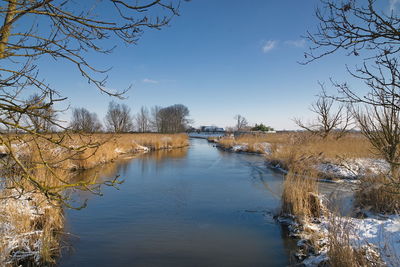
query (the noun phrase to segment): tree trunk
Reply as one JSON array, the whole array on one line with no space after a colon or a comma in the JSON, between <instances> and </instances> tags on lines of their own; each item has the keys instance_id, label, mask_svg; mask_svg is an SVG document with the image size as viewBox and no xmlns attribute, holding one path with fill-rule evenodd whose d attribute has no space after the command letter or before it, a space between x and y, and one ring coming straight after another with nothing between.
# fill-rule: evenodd
<instances>
[{"instance_id":1,"label":"tree trunk","mask_svg":"<svg viewBox=\"0 0 400 267\"><path fill-rule=\"evenodd\" d=\"M11 34L11 28L12 24L11 22L15 16L16 14L16 10L17 0L9 0L7 11L3 25L1 28L0 33L0 59L6 58L6 49L9 38Z\"/></svg>"}]
</instances>

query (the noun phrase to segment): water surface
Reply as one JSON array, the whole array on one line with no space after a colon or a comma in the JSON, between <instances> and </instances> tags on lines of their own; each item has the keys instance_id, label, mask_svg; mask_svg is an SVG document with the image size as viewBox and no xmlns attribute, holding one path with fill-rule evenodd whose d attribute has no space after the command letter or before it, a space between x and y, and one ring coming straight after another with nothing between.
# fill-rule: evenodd
<instances>
[{"instance_id":1,"label":"water surface","mask_svg":"<svg viewBox=\"0 0 400 267\"><path fill-rule=\"evenodd\" d=\"M154 152L131 159L103 166L99 170L103 178L109 178L119 174L126 181L118 188L103 188L103 197L84 194L79 195L80 199L88 198L88 207L80 211L72 210L66 211L67 231L71 233L65 241L65 246L70 249L63 249L63 255L59 262L59 266L288 266L289 256L294 247L294 241L287 238L284 229L272 219L272 215L279 206L282 183L282 175L267 169L262 156L230 153L218 150L204 140L193 139L189 148L167 151Z\"/></svg>"}]
</instances>

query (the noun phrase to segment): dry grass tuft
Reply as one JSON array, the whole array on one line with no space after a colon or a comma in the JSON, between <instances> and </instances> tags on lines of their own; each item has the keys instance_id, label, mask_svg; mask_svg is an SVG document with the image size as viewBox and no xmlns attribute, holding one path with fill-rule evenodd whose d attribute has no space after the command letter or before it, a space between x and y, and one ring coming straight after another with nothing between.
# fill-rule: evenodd
<instances>
[{"instance_id":1,"label":"dry grass tuft","mask_svg":"<svg viewBox=\"0 0 400 267\"><path fill-rule=\"evenodd\" d=\"M297 167L291 169L284 179L283 187L281 213L294 215L299 220L306 220L310 218L316 218L321 216L322 212L322 208L318 194L318 188L317 181L314 174L309 169L301 167Z\"/></svg>"},{"instance_id":2,"label":"dry grass tuft","mask_svg":"<svg viewBox=\"0 0 400 267\"><path fill-rule=\"evenodd\" d=\"M353 231L353 227L348 219L345 217L338 216L331 214L329 218L328 245L328 249L327 253L329 258L329 266L336 267L353 267L376 266L383 266L379 256L374 250L368 248L368 246L360 248L355 248L351 243L351 235Z\"/></svg>"},{"instance_id":3,"label":"dry grass tuft","mask_svg":"<svg viewBox=\"0 0 400 267\"><path fill-rule=\"evenodd\" d=\"M43 194L35 194L31 193L21 196L14 190L3 190L0 197L8 197L1 200L0 215L0 223L1 227L0 232L1 236L0 241L0 262L9 266L20 265L27 266L33 262L37 265L48 263L54 263L55 258L59 255L59 249L60 235L64 226L64 218L62 208L58 206L50 206Z\"/></svg>"},{"instance_id":4,"label":"dry grass tuft","mask_svg":"<svg viewBox=\"0 0 400 267\"><path fill-rule=\"evenodd\" d=\"M394 214L398 214L400 211L400 190L399 186L395 184L384 175L378 175L380 176L366 177L362 178L358 188L355 194L356 206L364 210L369 210L380 213Z\"/></svg>"}]
</instances>

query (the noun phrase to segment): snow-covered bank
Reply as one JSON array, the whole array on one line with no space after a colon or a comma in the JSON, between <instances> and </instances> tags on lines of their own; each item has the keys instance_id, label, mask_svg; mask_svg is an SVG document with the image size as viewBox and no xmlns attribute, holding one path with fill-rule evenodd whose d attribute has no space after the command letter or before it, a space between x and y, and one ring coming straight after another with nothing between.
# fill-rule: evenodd
<instances>
[{"instance_id":1,"label":"snow-covered bank","mask_svg":"<svg viewBox=\"0 0 400 267\"><path fill-rule=\"evenodd\" d=\"M328 252L331 239L329 235L335 234L339 241L343 242L343 246L349 245L356 250L364 250L366 257L372 257L368 260L375 261L382 261L381 263L386 266L397 267L400 263L400 215L382 216L375 216L370 218L360 219L348 217L339 217L330 213L320 218L315 218L303 224L298 223L293 216L279 217L278 221L288 225L291 236L299 239L297 243L300 250L295 254L304 266L320 266L329 261Z\"/></svg>"},{"instance_id":2,"label":"snow-covered bank","mask_svg":"<svg viewBox=\"0 0 400 267\"><path fill-rule=\"evenodd\" d=\"M222 145L217 142L217 147L218 147L225 150L233 152L242 152L251 153L266 154L270 154L271 152L271 144L267 143L267 142L251 144L246 143L234 144L232 146L226 147Z\"/></svg>"},{"instance_id":3,"label":"snow-covered bank","mask_svg":"<svg viewBox=\"0 0 400 267\"><path fill-rule=\"evenodd\" d=\"M389 163L382 159L366 158L357 158L353 159L338 159L330 161L326 161L322 162L315 166L318 171L326 177L330 178L349 179L358 179L363 177L367 175L376 175L382 173L387 173L390 169Z\"/></svg>"},{"instance_id":4,"label":"snow-covered bank","mask_svg":"<svg viewBox=\"0 0 400 267\"><path fill-rule=\"evenodd\" d=\"M361 218L343 217L330 212L321 201L323 216L300 220L291 215L277 218L282 223L288 224L291 235L299 239L298 244L299 250L297 256L301 263L307 266L325 266L329 261L328 255L333 255L331 247L333 238L341 242L357 255L360 259L373 262L378 266L400 266L400 215L382 216L371 216L365 219ZM296 154L290 146L280 146L274 145L272 149L270 144L262 143L266 157L266 161L271 163L271 167L279 168L283 171L282 166L291 167L303 164L300 169L311 169L312 177L333 181L339 181L347 188L359 188L358 180L364 177L370 177L374 180L380 174L388 173L390 169L389 163L381 159L371 158L327 158L322 153L317 156L309 156L305 155L309 150L300 151ZM223 149L233 152L247 152L251 150L249 143L240 143L233 139L224 141ZM353 211L352 203L341 203L342 199L336 201L332 198L329 206L335 211L334 205L341 205L338 210L341 210L343 205L351 205L347 208ZM307 206L300 197L300 192L293 192L293 202L302 206ZM356 184L346 180L357 180ZM285 164L284 159L293 164ZM347 242L346 236L350 237Z\"/></svg>"},{"instance_id":5,"label":"snow-covered bank","mask_svg":"<svg viewBox=\"0 0 400 267\"><path fill-rule=\"evenodd\" d=\"M43 201L43 195L28 193L20 196L16 191L13 197L5 198L0 200L0 263L5 266L12 266L20 264L24 262L34 262L37 266L42 262L42 249L57 250L58 248L48 247L55 245L58 241L55 233L59 231L62 227L62 214L61 209L52 206ZM42 204L38 205L40 199Z\"/></svg>"},{"instance_id":6,"label":"snow-covered bank","mask_svg":"<svg viewBox=\"0 0 400 267\"><path fill-rule=\"evenodd\" d=\"M52 222L53 218L62 217L62 212L60 207L50 205L43 194L37 193L38 194L28 193L19 194L16 191L11 193L7 190L7 195L4 191L0 191L1 197L6 197L0 200L0 266L11 266L18 265L24 262L34 263L39 266L43 261L47 261L43 257L44 250L56 251L60 248L55 236L53 236L55 231L58 232L63 228L63 222L60 222L61 225L56 225L61 229L52 229L53 225ZM107 156L98 155L90 167L94 167L111 161L123 155L146 153L150 151L149 147L136 144L132 144L132 146L119 146L109 152ZM66 165L71 170L78 169L78 165L72 161ZM43 223L50 224L50 226L45 228L41 227ZM164 149L170 149L169 145ZM50 237L51 243L47 243ZM61 214L53 214L57 212ZM52 151L47 153L53 153Z\"/></svg>"},{"instance_id":7,"label":"snow-covered bank","mask_svg":"<svg viewBox=\"0 0 400 267\"><path fill-rule=\"evenodd\" d=\"M335 180L342 179L350 179L352 180L361 178L367 175L376 175L382 173L386 173L390 170L390 166L384 159L370 158L344 158L328 159L326 158L321 160L312 167L319 172L321 179L331 179ZM260 143L255 143L250 145L247 143L232 143L230 146L222 145L217 142L217 147L233 152L246 152L264 154L268 156L272 154L272 145L266 142ZM270 160L267 156L267 160L271 167L285 170L285 164L279 159Z\"/></svg>"}]
</instances>

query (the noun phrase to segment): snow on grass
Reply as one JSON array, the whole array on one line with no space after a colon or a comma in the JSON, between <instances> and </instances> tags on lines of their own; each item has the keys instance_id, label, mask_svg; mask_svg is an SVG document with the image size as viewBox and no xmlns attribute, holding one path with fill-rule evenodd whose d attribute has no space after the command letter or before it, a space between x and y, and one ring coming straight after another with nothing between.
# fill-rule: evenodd
<instances>
[{"instance_id":1,"label":"snow on grass","mask_svg":"<svg viewBox=\"0 0 400 267\"><path fill-rule=\"evenodd\" d=\"M349 245L356 249L365 249L367 255L378 255L385 265L392 267L400 266L400 215L379 215L363 219L348 217L340 217L328 213L328 217L315 218L302 224L296 221L294 216L279 217L278 221L288 225L291 236L299 238L298 244L299 250L296 255L302 262L306 266L320 266L321 263L328 262L329 237L332 226L337 231L344 231L341 233L336 233L340 236L345 236L348 230ZM333 225L340 221L339 225Z\"/></svg>"},{"instance_id":2,"label":"snow on grass","mask_svg":"<svg viewBox=\"0 0 400 267\"><path fill-rule=\"evenodd\" d=\"M244 143L235 144L231 147L227 149L233 152L246 152L253 153L268 154L272 153L271 144L266 142L261 142L263 143L256 143L252 144Z\"/></svg>"},{"instance_id":3,"label":"snow on grass","mask_svg":"<svg viewBox=\"0 0 400 267\"><path fill-rule=\"evenodd\" d=\"M343 179L357 179L364 176L368 174L376 175L380 173L384 173L389 171L390 167L388 163L384 159L361 158L354 159L344 159L334 162L325 162L318 164L315 168L324 175L329 177Z\"/></svg>"},{"instance_id":4,"label":"snow on grass","mask_svg":"<svg viewBox=\"0 0 400 267\"><path fill-rule=\"evenodd\" d=\"M126 149L119 147L115 148L115 153L119 154L117 155L124 154L132 153L143 152L148 152L151 150L148 147L140 145L135 142L133 142L135 146L133 149Z\"/></svg>"},{"instance_id":5,"label":"snow on grass","mask_svg":"<svg viewBox=\"0 0 400 267\"><path fill-rule=\"evenodd\" d=\"M148 147L140 145L136 145L138 146L134 149L137 151L141 151L146 152L150 151L150 149Z\"/></svg>"},{"instance_id":6,"label":"snow on grass","mask_svg":"<svg viewBox=\"0 0 400 267\"><path fill-rule=\"evenodd\" d=\"M261 142L263 143L255 143L253 146L256 151L259 151L264 154L271 154L272 152L272 148L271 144L266 142Z\"/></svg>"},{"instance_id":7,"label":"snow on grass","mask_svg":"<svg viewBox=\"0 0 400 267\"><path fill-rule=\"evenodd\" d=\"M351 240L356 247L360 247L372 245L378 252L382 260L389 266L399 266L400 262L400 216L394 215L384 219L366 218L368 219L360 219L348 218L352 227Z\"/></svg>"},{"instance_id":8,"label":"snow on grass","mask_svg":"<svg viewBox=\"0 0 400 267\"><path fill-rule=\"evenodd\" d=\"M46 207L39 208L35 205L33 205L32 199L35 197L31 194L26 194L18 198L5 198L0 201L0 262L8 264L19 262L28 259L33 259L37 264L40 260L40 253L42 246L42 240L43 230L33 230L30 226L31 222L35 220L43 214Z\"/></svg>"},{"instance_id":9,"label":"snow on grass","mask_svg":"<svg viewBox=\"0 0 400 267\"><path fill-rule=\"evenodd\" d=\"M348 231L350 244L354 249L364 249L370 253L368 254L377 254L384 263L388 266L399 266L400 262L400 215L393 215L388 217L378 218L372 218L360 219L348 217L337 217L333 220L341 220L341 225L346 225L344 231ZM303 263L308 266L316 266L322 261L327 259L327 251L329 228L332 227L332 218L330 219L322 218L321 223L311 223L305 226L305 229L317 232L323 237L318 240L318 244L327 244L321 247L318 254L306 259Z\"/></svg>"},{"instance_id":10,"label":"snow on grass","mask_svg":"<svg viewBox=\"0 0 400 267\"><path fill-rule=\"evenodd\" d=\"M233 148L229 149L234 152L247 152L248 150L248 144L246 143L242 143L244 144L238 144L231 147Z\"/></svg>"}]
</instances>

